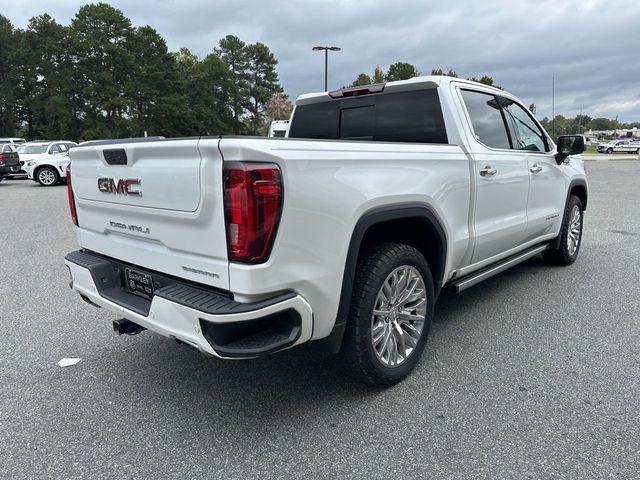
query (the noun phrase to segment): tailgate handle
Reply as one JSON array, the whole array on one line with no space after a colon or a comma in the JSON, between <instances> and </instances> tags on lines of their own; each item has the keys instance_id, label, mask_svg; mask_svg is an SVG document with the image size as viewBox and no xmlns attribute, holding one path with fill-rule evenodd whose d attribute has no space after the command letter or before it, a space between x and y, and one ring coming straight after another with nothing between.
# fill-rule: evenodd
<instances>
[{"instance_id":1,"label":"tailgate handle","mask_svg":"<svg viewBox=\"0 0 640 480\"><path fill-rule=\"evenodd\" d=\"M127 158L126 153L124 149L110 149L108 150L104 150L103 153L106 162L110 165L127 165Z\"/></svg>"}]
</instances>

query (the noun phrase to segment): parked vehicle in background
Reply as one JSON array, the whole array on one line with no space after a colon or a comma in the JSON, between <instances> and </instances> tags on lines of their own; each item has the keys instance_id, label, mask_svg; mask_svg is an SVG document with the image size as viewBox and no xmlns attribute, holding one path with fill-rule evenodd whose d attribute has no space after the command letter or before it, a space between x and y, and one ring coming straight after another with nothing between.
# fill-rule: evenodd
<instances>
[{"instance_id":1,"label":"parked vehicle in background","mask_svg":"<svg viewBox=\"0 0 640 480\"><path fill-rule=\"evenodd\" d=\"M605 144L601 144L597 146L597 151L600 153L605 153L609 154L616 153L640 153L640 141L626 140L614 140Z\"/></svg>"},{"instance_id":2,"label":"parked vehicle in background","mask_svg":"<svg viewBox=\"0 0 640 480\"><path fill-rule=\"evenodd\" d=\"M578 256L588 195L584 164L579 154L584 150L584 136L560 136L557 147L521 100L503 90L457 78L433 76L299 96L286 138L229 137L101 142L72 149L68 182L69 205L81 249L64 257L71 276L70 286L90 305L101 306L123 318L112 323L116 332L133 334L148 329L192 347L209 356L224 358L254 358L322 338L334 352L342 351L345 363L359 379L380 386L396 383L414 368L425 346L439 292L444 286L460 292L510 267L542 253L547 262L569 266Z\"/></svg>"},{"instance_id":3,"label":"parked vehicle in background","mask_svg":"<svg viewBox=\"0 0 640 480\"><path fill-rule=\"evenodd\" d=\"M11 174L16 173L20 170L19 158L12 144L4 144L0 146L0 182L6 176Z\"/></svg>"},{"instance_id":4,"label":"parked vehicle in background","mask_svg":"<svg viewBox=\"0 0 640 480\"><path fill-rule=\"evenodd\" d=\"M33 160L28 161L23 168L27 172L27 177L43 186L53 186L66 181L66 169L70 162L69 151L73 146L65 152L57 154L43 156Z\"/></svg>"},{"instance_id":5,"label":"parked vehicle in background","mask_svg":"<svg viewBox=\"0 0 640 480\"><path fill-rule=\"evenodd\" d=\"M0 138L0 144L10 143L15 144L23 144L27 141L23 138L7 137L3 137L5 138Z\"/></svg>"},{"instance_id":6,"label":"parked vehicle in background","mask_svg":"<svg viewBox=\"0 0 640 480\"><path fill-rule=\"evenodd\" d=\"M68 152L69 148L78 145L74 142L61 140L62 141L50 141L30 142L19 146L17 150L19 157L21 168L19 174L27 175L25 168L26 164L30 161L38 159L41 157L49 155L56 155Z\"/></svg>"},{"instance_id":7,"label":"parked vehicle in background","mask_svg":"<svg viewBox=\"0 0 640 480\"><path fill-rule=\"evenodd\" d=\"M286 137L289 125L289 120L275 120L277 121L272 121L269 130L268 137Z\"/></svg>"},{"instance_id":8,"label":"parked vehicle in background","mask_svg":"<svg viewBox=\"0 0 640 480\"><path fill-rule=\"evenodd\" d=\"M599 144L597 137L584 135L585 139L585 145L588 146L596 146L596 148Z\"/></svg>"},{"instance_id":9,"label":"parked vehicle in background","mask_svg":"<svg viewBox=\"0 0 640 480\"><path fill-rule=\"evenodd\" d=\"M14 151L16 151L19 144L7 143L3 143L5 144L0 143L0 153L16 152Z\"/></svg>"}]
</instances>

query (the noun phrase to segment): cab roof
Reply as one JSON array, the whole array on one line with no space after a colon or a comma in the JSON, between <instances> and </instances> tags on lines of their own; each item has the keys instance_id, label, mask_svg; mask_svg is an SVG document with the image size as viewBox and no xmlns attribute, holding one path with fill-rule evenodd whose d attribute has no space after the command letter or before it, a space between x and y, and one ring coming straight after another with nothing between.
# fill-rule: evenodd
<instances>
[{"instance_id":1,"label":"cab roof","mask_svg":"<svg viewBox=\"0 0 640 480\"><path fill-rule=\"evenodd\" d=\"M355 87L347 87L333 91L327 92L318 92L299 95L296 101L296 105L300 105L316 103L327 101L337 98L370 94L383 93L436 88L450 84L452 82L460 83L487 88L503 95L508 95L506 92L500 89L473 81L460 78L440 75L425 76L415 77L405 80L366 85Z\"/></svg>"}]
</instances>

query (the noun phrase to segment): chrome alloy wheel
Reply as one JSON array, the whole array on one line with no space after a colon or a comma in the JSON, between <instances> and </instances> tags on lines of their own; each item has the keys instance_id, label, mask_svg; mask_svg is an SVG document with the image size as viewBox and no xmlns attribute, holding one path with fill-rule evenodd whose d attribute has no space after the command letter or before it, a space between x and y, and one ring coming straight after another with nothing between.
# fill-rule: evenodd
<instances>
[{"instance_id":1,"label":"chrome alloy wheel","mask_svg":"<svg viewBox=\"0 0 640 480\"><path fill-rule=\"evenodd\" d=\"M574 205L571 212L569 226L567 236L567 246L568 252L571 256L575 255L578 248L580 242L582 222L581 217L580 210L578 205Z\"/></svg>"},{"instance_id":2,"label":"chrome alloy wheel","mask_svg":"<svg viewBox=\"0 0 640 480\"><path fill-rule=\"evenodd\" d=\"M387 276L377 295L372 316L371 332L371 340L378 360L387 367L395 367L404 362L414 351L421 337L425 324L427 309L427 294L423 278L415 267L404 265L397 268Z\"/></svg>"},{"instance_id":3,"label":"chrome alloy wheel","mask_svg":"<svg viewBox=\"0 0 640 480\"><path fill-rule=\"evenodd\" d=\"M38 174L38 178L41 183L48 186L52 185L55 183L56 179L55 175L51 170L47 169L42 169Z\"/></svg>"}]
</instances>

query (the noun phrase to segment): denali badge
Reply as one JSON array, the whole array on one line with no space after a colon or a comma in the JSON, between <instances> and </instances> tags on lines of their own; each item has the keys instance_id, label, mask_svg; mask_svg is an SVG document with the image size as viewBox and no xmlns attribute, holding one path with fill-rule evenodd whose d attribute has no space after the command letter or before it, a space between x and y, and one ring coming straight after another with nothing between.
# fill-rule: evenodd
<instances>
[{"instance_id":1,"label":"denali badge","mask_svg":"<svg viewBox=\"0 0 640 480\"><path fill-rule=\"evenodd\" d=\"M116 180L112 178L103 177L98 179L98 187L99 191L106 193L140 196L142 195L142 191L134 188L141 185L141 179L120 179Z\"/></svg>"},{"instance_id":2,"label":"denali badge","mask_svg":"<svg viewBox=\"0 0 640 480\"><path fill-rule=\"evenodd\" d=\"M123 223L111 221L109 223L111 227L145 234L151 233L149 227L145 227L136 225L128 225Z\"/></svg>"}]
</instances>

